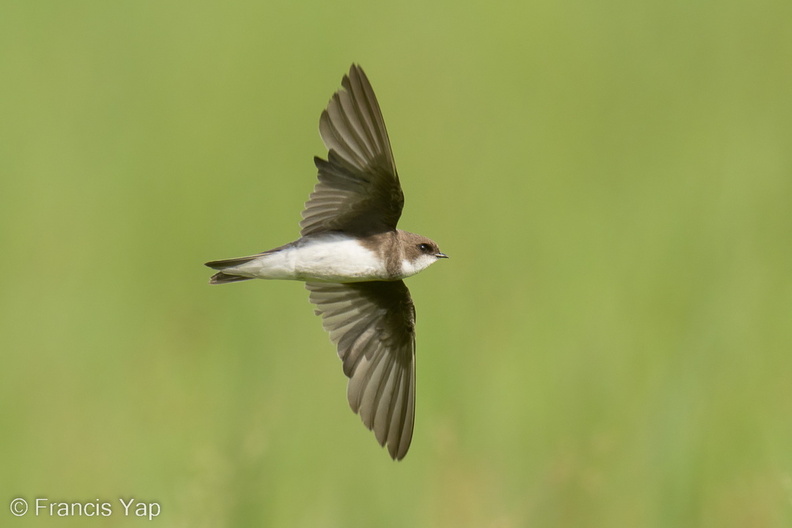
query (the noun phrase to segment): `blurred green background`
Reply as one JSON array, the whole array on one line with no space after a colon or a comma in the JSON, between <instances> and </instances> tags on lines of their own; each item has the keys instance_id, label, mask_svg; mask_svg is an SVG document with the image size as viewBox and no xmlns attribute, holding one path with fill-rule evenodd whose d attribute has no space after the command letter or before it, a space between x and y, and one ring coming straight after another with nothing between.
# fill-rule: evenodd
<instances>
[{"instance_id":1,"label":"blurred green background","mask_svg":"<svg viewBox=\"0 0 792 528\"><path fill-rule=\"evenodd\" d=\"M287 526L624 527L792 527L792 72L791 3L785 0L748 2L516 1L463 7L457 2L76 1L3 1L0 22L0 497L2 526L140 526L143 520L124 517L118 498L160 503L159 527ZM253 253L296 239L299 211L316 181L312 155L325 155L317 127L321 111L353 61L365 67L382 104L407 200L401 227L433 237L452 258L408 281L418 310L418 408L413 447L404 462L394 464L347 406L341 365L300 283L254 282L210 288L204 261ZM102 519L12 516L8 505L15 498L114 503L113 515Z\"/></svg>"}]
</instances>

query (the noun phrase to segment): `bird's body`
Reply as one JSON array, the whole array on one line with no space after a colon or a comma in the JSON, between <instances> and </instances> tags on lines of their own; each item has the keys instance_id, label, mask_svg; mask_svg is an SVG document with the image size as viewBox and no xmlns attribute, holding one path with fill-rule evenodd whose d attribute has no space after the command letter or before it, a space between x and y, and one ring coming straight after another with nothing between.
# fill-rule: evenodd
<instances>
[{"instance_id":1,"label":"bird's body","mask_svg":"<svg viewBox=\"0 0 792 528\"><path fill-rule=\"evenodd\" d=\"M394 459L404 458L411 443L414 421L415 389L415 310L407 288L402 279L418 273L445 256L429 238L396 228L404 201L382 115L371 85L360 67L353 65L342 81L344 89L334 95L320 119L320 132L329 151L327 160L315 158L319 181L304 208L300 239L256 255L209 262L205 265L216 270L209 283L220 284L255 279L295 280L304 282L342 361L345 374L350 378L347 392L349 403Z\"/></svg>"},{"instance_id":2,"label":"bird's body","mask_svg":"<svg viewBox=\"0 0 792 528\"><path fill-rule=\"evenodd\" d=\"M362 238L351 236L341 232L333 232L303 237L292 243L256 255L206 263L211 267L222 270L219 277L213 278L212 283L217 284L229 281L228 276L233 281L248 278L348 283L357 282L397 280L414 275L432 264L436 259L431 255L424 258L410 258L404 250L406 240L424 238L398 229Z\"/></svg>"}]
</instances>

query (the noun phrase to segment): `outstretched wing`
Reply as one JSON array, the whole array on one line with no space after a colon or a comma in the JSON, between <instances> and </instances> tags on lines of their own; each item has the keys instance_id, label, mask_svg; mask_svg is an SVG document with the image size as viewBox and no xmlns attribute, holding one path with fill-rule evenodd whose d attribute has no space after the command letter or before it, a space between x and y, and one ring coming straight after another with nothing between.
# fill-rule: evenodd
<instances>
[{"instance_id":1,"label":"outstretched wing","mask_svg":"<svg viewBox=\"0 0 792 528\"><path fill-rule=\"evenodd\" d=\"M306 282L306 287L310 292L310 301L317 306L316 313L322 316L323 326L337 346L339 356L342 360L344 373L350 379L347 390L349 403L353 411L359 414L366 427L373 430L380 445L387 445L391 457L398 460L406 455L412 439L415 405L415 311L408 289L402 280L389 282L333 283Z\"/></svg>"},{"instance_id":2,"label":"outstretched wing","mask_svg":"<svg viewBox=\"0 0 792 528\"><path fill-rule=\"evenodd\" d=\"M374 92L363 70L357 65L352 65L349 72L342 80L342 89L334 94L320 119L320 134L329 151L327 160L315 158L319 180L302 211L301 236L336 230L363 235L395 229L401 214L404 201L384 121Z\"/></svg>"}]
</instances>

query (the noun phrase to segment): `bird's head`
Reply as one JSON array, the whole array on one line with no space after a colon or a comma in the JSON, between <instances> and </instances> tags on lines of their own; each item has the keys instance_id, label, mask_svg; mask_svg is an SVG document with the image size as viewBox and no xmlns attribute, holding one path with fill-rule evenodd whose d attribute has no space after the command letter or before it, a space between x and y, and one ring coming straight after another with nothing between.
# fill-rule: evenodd
<instances>
[{"instance_id":1,"label":"bird's head","mask_svg":"<svg viewBox=\"0 0 792 528\"><path fill-rule=\"evenodd\" d=\"M403 232L403 237L401 241L402 245L402 271L403 277L414 275L428 267L440 259L448 258L448 256L440 251L439 246L432 240L423 236L407 232Z\"/></svg>"}]
</instances>

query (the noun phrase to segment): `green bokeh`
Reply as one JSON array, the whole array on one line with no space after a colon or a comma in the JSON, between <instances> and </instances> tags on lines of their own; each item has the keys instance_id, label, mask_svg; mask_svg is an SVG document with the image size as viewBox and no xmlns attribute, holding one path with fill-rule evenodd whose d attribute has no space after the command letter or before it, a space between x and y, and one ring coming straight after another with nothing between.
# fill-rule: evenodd
<instances>
[{"instance_id":1,"label":"green bokeh","mask_svg":"<svg viewBox=\"0 0 792 528\"><path fill-rule=\"evenodd\" d=\"M141 526L139 518L124 518L118 497L161 503L157 526L708 527L787 527L792 525L792 54L792 4L786 0L750 2L507 2L464 7L458 2L340 2L3 1L0 42L0 526ZM352 61L363 64L381 100L407 200L401 227L430 236L452 257L409 281L418 312L418 409L413 447L404 462L394 463L347 408L342 368L300 284L261 281L211 288L203 261L257 252L295 239L300 209L315 181L312 155L325 154L317 132L318 116ZM11 516L7 504L16 498L115 503L112 516L102 519Z\"/></svg>"}]
</instances>

